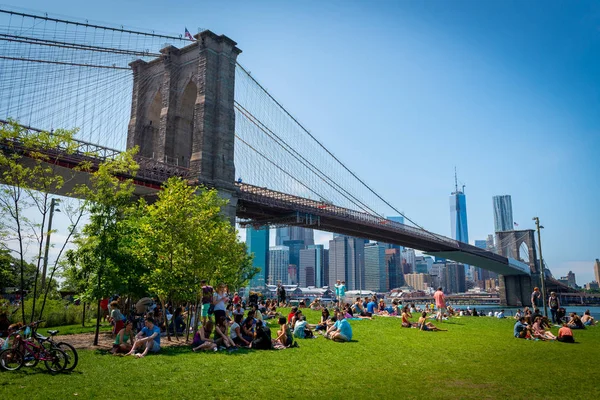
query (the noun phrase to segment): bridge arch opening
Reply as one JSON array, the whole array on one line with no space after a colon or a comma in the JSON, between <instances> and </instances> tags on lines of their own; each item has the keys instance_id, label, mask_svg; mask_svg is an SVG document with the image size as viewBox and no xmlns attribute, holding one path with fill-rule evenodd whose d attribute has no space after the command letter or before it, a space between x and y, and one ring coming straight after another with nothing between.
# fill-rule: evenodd
<instances>
[{"instance_id":1,"label":"bridge arch opening","mask_svg":"<svg viewBox=\"0 0 600 400\"><path fill-rule=\"evenodd\" d=\"M160 88L155 95L149 108L145 123L144 123L141 137L138 144L140 148L139 154L144 157L154 158L154 147L158 136L160 124L160 118L162 107L162 97Z\"/></svg>"},{"instance_id":2,"label":"bridge arch opening","mask_svg":"<svg viewBox=\"0 0 600 400\"><path fill-rule=\"evenodd\" d=\"M168 157L167 162L173 164L184 166L189 166L192 149L194 122L195 106L197 94L197 87L194 82L190 80L183 91L182 95L179 102L179 109L176 115L175 128L169 139L171 143L168 147L172 149L172 153L167 155Z\"/></svg>"},{"instance_id":3,"label":"bridge arch opening","mask_svg":"<svg viewBox=\"0 0 600 400\"><path fill-rule=\"evenodd\" d=\"M526 242L523 241L520 245L519 248L519 256L520 260L526 263L530 263L530 258L529 247Z\"/></svg>"}]
</instances>

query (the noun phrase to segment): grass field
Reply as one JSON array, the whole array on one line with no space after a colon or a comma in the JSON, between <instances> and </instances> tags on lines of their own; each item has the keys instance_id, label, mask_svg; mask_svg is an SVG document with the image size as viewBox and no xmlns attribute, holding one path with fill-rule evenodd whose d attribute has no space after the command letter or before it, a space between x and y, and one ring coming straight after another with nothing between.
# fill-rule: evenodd
<instances>
[{"instance_id":1,"label":"grass field","mask_svg":"<svg viewBox=\"0 0 600 400\"><path fill-rule=\"evenodd\" d=\"M50 375L41 367L0 373L0 391L2 399L136 399L165 397L170 399L231 398L263 399L272 398L322 399L461 398L527 399L570 398L594 399L600 397L599 379L600 375L600 326L575 332L577 344L519 340L512 337L513 320L465 317L450 320L440 325L449 332L422 332L415 329L400 328L400 320L395 318L379 318L372 321L351 321L355 340L351 343L334 343L323 338L299 340L300 347L278 351L245 351L195 354L187 347L163 348L160 354L141 359L115 357L99 351L80 351L79 365L72 374ZM319 314L307 310L308 322L315 322Z\"/></svg>"}]
</instances>

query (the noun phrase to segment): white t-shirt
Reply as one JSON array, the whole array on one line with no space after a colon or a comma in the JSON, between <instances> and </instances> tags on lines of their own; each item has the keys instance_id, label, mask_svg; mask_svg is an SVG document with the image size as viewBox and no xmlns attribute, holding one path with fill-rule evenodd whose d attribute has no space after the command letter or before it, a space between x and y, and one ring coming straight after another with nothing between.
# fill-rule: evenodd
<instances>
[{"instance_id":1,"label":"white t-shirt","mask_svg":"<svg viewBox=\"0 0 600 400\"><path fill-rule=\"evenodd\" d=\"M240 326L237 322L234 322L231 326L230 331L230 335L231 339L234 339L238 337L236 330L236 329L241 327Z\"/></svg>"},{"instance_id":2,"label":"white t-shirt","mask_svg":"<svg viewBox=\"0 0 600 400\"><path fill-rule=\"evenodd\" d=\"M263 321L263 317L261 312L257 309L255 312L255 319L258 320L259 320Z\"/></svg>"},{"instance_id":3,"label":"white t-shirt","mask_svg":"<svg viewBox=\"0 0 600 400\"><path fill-rule=\"evenodd\" d=\"M214 310L219 310L224 311L226 310L225 301L228 297L226 293L223 293L221 296L219 293L215 293L214 298L215 296L215 303Z\"/></svg>"}]
</instances>

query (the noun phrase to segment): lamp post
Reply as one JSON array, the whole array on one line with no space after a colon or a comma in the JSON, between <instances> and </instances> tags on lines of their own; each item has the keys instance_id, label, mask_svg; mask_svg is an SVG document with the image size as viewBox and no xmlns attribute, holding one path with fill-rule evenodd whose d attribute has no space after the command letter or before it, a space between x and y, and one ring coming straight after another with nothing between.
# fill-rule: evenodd
<instances>
[{"instance_id":1,"label":"lamp post","mask_svg":"<svg viewBox=\"0 0 600 400\"><path fill-rule=\"evenodd\" d=\"M545 279L545 271L543 257L542 253L541 238L541 231L544 227L540 225L539 217L533 217L534 222L535 220L537 230L538 238L538 244L540 256L541 279L542 293L542 297L545 317L548 317L546 300Z\"/></svg>"},{"instance_id":2,"label":"lamp post","mask_svg":"<svg viewBox=\"0 0 600 400\"><path fill-rule=\"evenodd\" d=\"M48 262L48 256L50 244L50 240L52 227L53 215L55 211L60 212L59 208L55 210L55 206L60 201L52 197L51 201L50 212L48 224L48 228L45 247L45 253L44 258L42 275L41 282L42 290L44 289L46 281L47 268Z\"/></svg>"}]
</instances>

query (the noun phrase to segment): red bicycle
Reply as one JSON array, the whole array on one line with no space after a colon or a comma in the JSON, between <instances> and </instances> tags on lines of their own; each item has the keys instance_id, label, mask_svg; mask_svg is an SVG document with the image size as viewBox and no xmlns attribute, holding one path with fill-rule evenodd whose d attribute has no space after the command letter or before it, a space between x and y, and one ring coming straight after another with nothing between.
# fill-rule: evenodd
<instances>
[{"instance_id":1,"label":"red bicycle","mask_svg":"<svg viewBox=\"0 0 600 400\"><path fill-rule=\"evenodd\" d=\"M63 351L56 347L51 347L47 348L29 339L24 338L22 329L8 336L7 340L13 338L11 347L5 350L0 353L0 366L5 369L11 371L18 370L24 365L30 367L35 367L40 361L44 361L46 368L52 373L62 372L67 367L68 361L68 357Z\"/></svg>"}]
</instances>

